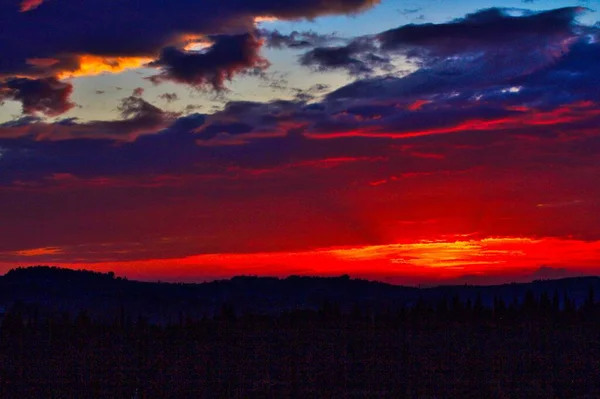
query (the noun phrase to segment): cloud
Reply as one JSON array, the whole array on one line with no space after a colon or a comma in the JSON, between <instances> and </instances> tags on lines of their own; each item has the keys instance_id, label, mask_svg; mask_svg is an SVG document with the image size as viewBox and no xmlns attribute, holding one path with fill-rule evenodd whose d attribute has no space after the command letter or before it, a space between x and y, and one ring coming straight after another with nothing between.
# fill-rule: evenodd
<instances>
[{"instance_id":1,"label":"cloud","mask_svg":"<svg viewBox=\"0 0 600 399\"><path fill-rule=\"evenodd\" d=\"M299 101L303 101L307 102L314 99L318 96L325 94L330 89L330 85L319 83L313 85L306 89L291 89L295 94L295 98Z\"/></svg>"},{"instance_id":2,"label":"cloud","mask_svg":"<svg viewBox=\"0 0 600 399\"><path fill-rule=\"evenodd\" d=\"M377 67L386 70L391 70L390 59L384 55L377 54L377 49L368 38L355 39L347 45L332 47L317 47L307 52L300 57L300 64L306 66L312 67L319 71L323 71L339 69L343 69L352 75L363 75L373 73Z\"/></svg>"},{"instance_id":3,"label":"cloud","mask_svg":"<svg viewBox=\"0 0 600 399\"><path fill-rule=\"evenodd\" d=\"M151 78L155 83L167 80L183 83L199 88L203 88L208 86L217 91L223 90L225 81L233 79L235 74L252 70L262 70L268 67L268 61L259 55L262 42L251 33L237 35L220 35L211 37L214 44L203 52L183 51L173 47L168 47L162 50L160 57L149 65L163 68L162 73Z\"/></svg>"},{"instance_id":4,"label":"cloud","mask_svg":"<svg viewBox=\"0 0 600 399\"><path fill-rule=\"evenodd\" d=\"M283 34L276 30L271 31L265 30L261 30L259 34L266 39L266 46L270 48L283 49L281 48L302 49L313 47L322 46L331 42L342 40L334 34L326 34L328 35L319 34L313 31L305 31L303 32L293 31L289 34Z\"/></svg>"},{"instance_id":5,"label":"cloud","mask_svg":"<svg viewBox=\"0 0 600 399\"><path fill-rule=\"evenodd\" d=\"M328 88L322 84L298 93L294 100L230 101L219 111L182 115L166 112L137 95L128 97L119 104L120 118L106 121L59 120L53 123L44 121L39 107L23 117L0 125L0 217L11 234L0 243L9 252L25 248L68 248L68 254L77 253L77 244L89 244L88 260L112 243L127 243L102 255L137 259L141 256L189 255L193 253L304 249L335 245L381 245L450 234L476 234L483 237L552 237L599 240L598 201L599 110L598 75L600 56L597 27L580 27L568 12L518 13L506 11L480 12L449 23L401 30L388 49L375 34L375 46L360 46L363 37L306 59L309 67L355 71L378 71L365 54L406 57L416 70L405 76L364 77L321 98ZM254 72L261 36L236 27L224 35L207 36L213 43L200 51L184 50L175 39L169 56L158 55L172 40L159 40L147 51L123 39L121 54L111 45L105 56L158 57L158 79L180 81L203 89L222 90L232 74ZM37 71L61 69L50 59L62 55L51 46L28 66ZM554 253L556 246L551 242L532 255L537 266L547 259L569 258L571 250ZM453 266L465 260L451 252L429 254ZM49 13L60 2L51 0L26 14ZM583 241L571 249L581 258L592 251ZM16 91L3 86L3 99L14 99ZM243 2L235 12L246 16L250 2ZM167 236L173 245L152 245ZM281 14L290 3L277 2ZM160 32L164 20L152 18ZM521 250L509 246L501 256ZM487 24L507 32L496 35ZM264 7L254 14L271 15ZM147 30L151 42L158 31ZM519 35L507 31L514 23ZM151 248L140 255L139 246ZM474 25L483 33L473 34Z\"/></svg>"},{"instance_id":6,"label":"cloud","mask_svg":"<svg viewBox=\"0 0 600 399\"><path fill-rule=\"evenodd\" d=\"M155 133L169 124L176 118L176 114L166 112L145 101L141 97L133 95L123 99L117 109L123 119L104 121L92 121L80 123L76 118L63 119L53 123L42 122L39 118L28 117L0 124L0 139L15 138L25 138L42 141L57 141L87 139L126 141L134 140L141 135L149 133Z\"/></svg>"},{"instance_id":7,"label":"cloud","mask_svg":"<svg viewBox=\"0 0 600 399\"><path fill-rule=\"evenodd\" d=\"M519 93L518 99L536 103L542 106L552 106L556 104L579 101L600 101L600 93L591 88L600 83L597 72L600 67L600 44L597 39L584 38L572 45L564 55L553 63L528 75L516 77L511 83L522 88ZM594 34L598 35L600 31L596 28Z\"/></svg>"},{"instance_id":8,"label":"cloud","mask_svg":"<svg viewBox=\"0 0 600 399\"><path fill-rule=\"evenodd\" d=\"M0 51L3 55L3 61L0 67L0 76L26 75L31 76L56 76L61 68L70 70L77 69L77 60L83 56L121 60L130 57L155 57L163 48L183 44L186 37L225 34L229 35L254 30L256 17L271 17L279 19L291 19L314 18L324 15L358 13L379 4L379 0L319 0L307 1L293 0L284 2L272 0L253 0L249 1L227 0L216 2L189 2L173 1L166 4L159 0L144 1L144 8L129 2L117 2L107 8L104 0L91 0L84 3L56 1L48 1L36 10L32 8L42 3L38 1L25 1L21 7L30 11L22 12L10 2L3 2L0 6L0 12L8 18L3 18L3 30L9 39L0 43ZM53 65L33 65L27 61L36 59L57 60Z\"/></svg>"},{"instance_id":9,"label":"cloud","mask_svg":"<svg viewBox=\"0 0 600 399\"><path fill-rule=\"evenodd\" d=\"M406 15L415 14L422 10L422 8L414 8L408 9L410 8L405 8L401 10L398 10L401 14Z\"/></svg>"},{"instance_id":10,"label":"cloud","mask_svg":"<svg viewBox=\"0 0 600 399\"><path fill-rule=\"evenodd\" d=\"M176 101L179 99L178 95L175 93L164 93L160 95L159 94L159 98L164 100L169 103Z\"/></svg>"},{"instance_id":11,"label":"cloud","mask_svg":"<svg viewBox=\"0 0 600 399\"><path fill-rule=\"evenodd\" d=\"M597 69L600 65L598 41L592 39L597 29L580 27L582 32L576 37L576 28L566 35L569 43L564 52L542 67L526 68L517 72L500 68L487 61L480 62L462 54L423 68L402 77L387 76L360 79L327 95L320 101L315 101L315 95L322 92L325 86L317 86L299 94L294 101L248 102L229 102L223 110L207 116L207 122L195 130L200 145L243 145L254 140L298 134L314 139L350 137L364 137L402 139L418 139L449 134L467 136L469 132L504 132L504 136L534 139L568 130L589 131L599 118L595 109L600 97L594 88L597 84ZM246 50L259 40L251 34L213 37L214 44L203 51L179 51L162 78L186 80L198 85L222 88L229 70L252 64L257 54ZM452 23L461 25L467 21L518 19L519 25L536 18L546 21L551 12L529 14L516 17L495 12L488 15L483 11ZM4 136L18 136L17 131L28 130L23 126L5 125ZM488 51L482 45L479 57L486 61L488 53L496 54L495 46L490 45ZM136 135L115 135L102 133L88 137L136 137ZM330 62L326 56L318 61L336 65L335 55ZM148 133L158 133L165 125L157 122L155 131ZM498 136L486 135L477 140L491 140ZM548 41L540 40L537 44L544 49ZM590 137L587 148L597 148ZM361 40L352 42L361 49ZM229 52L230 48L238 48L239 52ZM583 155L583 146L576 149ZM562 10L557 15L569 14Z\"/></svg>"},{"instance_id":12,"label":"cloud","mask_svg":"<svg viewBox=\"0 0 600 399\"><path fill-rule=\"evenodd\" d=\"M380 3L380 0L338 0L334 1L326 0L298 1L291 1L284 3L274 0L264 0L262 1L244 2L243 6L237 5L243 10L252 10L259 15L275 17L279 19L294 19L305 18L312 19L324 15L347 14L354 14L365 11Z\"/></svg>"},{"instance_id":13,"label":"cloud","mask_svg":"<svg viewBox=\"0 0 600 399\"><path fill-rule=\"evenodd\" d=\"M13 255L27 257L35 257L51 255L56 255L64 253L60 248L55 248L50 247L46 248L38 248L18 251Z\"/></svg>"},{"instance_id":14,"label":"cloud","mask_svg":"<svg viewBox=\"0 0 600 399\"><path fill-rule=\"evenodd\" d=\"M466 53L495 48L503 52L507 50L500 46L511 43L521 46L534 47L544 49L548 46L561 46L562 42L576 35L576 29L575 18L586 9L579 7L564 8L541 12L525 12L521 15L511 15L510 10L498 8L485 9L448 23L434 24L406 25L380 33L377 37L383 50L400 50L413 51L417 54L422 50L426 50L437 56L446 56L459 53ZM511 48L511 53L517 49Z\"/></svg>"},{"instance_id":15,"label":"cloud","mask_svg":"<svg viewBox=\"0 0 600 399\"><path fill-rule=\"evenodd\" d=\"M196 131L200 140L211 140L227 144L229 139L234 139L234 136L244 135L246 139L265 137L281 137L296 131L302 131L304 126L309 126L320 120L327 119L327 114L324 108L318 104L310 105L303 101L296 101L277 100L266 103L245 101L234 101L227 103L224 109L207 116L207 123ZM240 136L233 141L239 143ZM215 136L215 132L220 133Z\"/></svg>"},{"instance_id":16,"label":"cloud","mask_svg":"<svg viewBox=\"0 0 600 399\"><path fill-rule=\"evenodd\" d=\"M202 136L201 134L202 140L209 140L219 135L225 134L234 136L248 133L252 131L253 127L247 124L243 123L237 123L233 122L231 123L213 123L201 130Z\"/></svg>"},{"instance_id":17,"label":"cloud","mask_svg":"<svg viewBox=\"0 0 600 399\"><path fill-rule=\"evenodd\" d=\"M23 0L21 4L20 12L26 12L34 9L40 6L44 1L45 0Z\"/></svg>"},{"instance_id":18,"label":"cloud","mask_svg":"<svg viewBox=\"0 0 600 399\"><path fill-rule=\"evenodd\" d=\"M521 16L511 16L504 10L492 9L479 12L448 24L409 25L378 35L382 39L391 54L400 54L417 60L417 69L406 76L383 76L360 79L331 93L327 97L329 101L411 101L436 99L453 102L455 106L468 103L485 102L505 106L518 105L555 107L560 104L582 101L595 101L599 98L590 87L598 82L594 71L600 64L598 53L598 28L578 25L573 18L581 12L582 8L570 8L537 13L527 13ZM525 59L520 55L525 53L529 54ZM508 30L515 33L502 34Z\"/></svg>"},{"instance_id":19,"label":"cloud","mask_svg":"<svg viewBox=\"0 0 600 399\"><path fill-rule=\"evenodd\" d=\"M469 79L480 79L492 74L496 80L501 74L505 79L525 75L544 68L559 59L591 29L576 23L576 17L587 10L581 7L569 7L549 11L537 12L522 11L515 14L515 10L496 8L485 9L447 23L408 24L378 34L359 37L342 46L316 47L301 56L300 63L318 70L345 69L352 74L370 74L377 70L392 71L394 59L404 59L405 63L412 64L412 70L417 72L412 79L422 77L414 86L440 87L450 81L462 86ZM528 53L527 59L523 60L520 54Z\"/></svg>"},{"instance_id":20,"label":"cloud","mask_svg":"<svg viewBox=\"0 0 600 399\"><path fill-rule=\"evenodd\" d=\"M458 131L445 136L426 136L427 140L397 140L382 135L358 136L347 133L330 140L309 139L312 125L328 118L356 118L368 121L393 117L395 112L417 112L416 118L442 124L452 122L446 114L438 121L433 103L416 111L372 105L347 107L346 114L326 103L314 105L298 102L231 103L220 113L205 116L197 114L170 120L152 134L139 135L136 140L120 141L111 135L116 125L104 125L104 134L87 141L72 133L70 140L50 141L31 136L0 140L3 149L0 203L5 224L32 231L28 235L17 234L1 244L8 249L22 248L24 242L33 247L61 247L79 242L150 242L159 235L196 236L181 247L174 244L152 254L228 251L277 250L335 245L385 244L404 238L429 238L445 232L478 232L483 235L527 236L534 235L566 237L572 235L593 239L600 237L597 220L589 217L597 207L592 200L600 194L594 184L597 173L597 151L585 156L573 151L575 143L589 149L585 136L562 122L534 129L543 140L533 141L516 139L504 131ZM569 218L562 217L563 208L537 209L540 198L559 202L571 199L574 192L587 201L569 210ZM197 141L220 144L223 133L243 144L204 146ZM558 136L542 136L546 130L565 131L569 142ZM132 243L132 253L113 255L117 257L141 257ZM59 222L67 213L77 228ZM367 184L387 177L388 183L375 186ZM64 121L64 129L78 121ZM421 154L442 154L437 157L425 157ZM318 238L314 233L314 225L319 225ZM81 130L86 126L73 126L69 129Z\"/></svg>"},{"instance_id":21,"label":"cloud","mask_svg":"<svg viewBox=\"0 0 600 399\"><path fill-rule=\"evenodd\" d=\"M345 14L361 12L378 4L380 0L330 0L298 1L253 0L241 3L237 0L228 0L216 2L187 2L173 1L166 5L161 0L147 0L142 8L132 2L117 2L108 7L103 0L89 0L84 3L56 1L24 0L18 8L11 2L0 3L0 12L3 16L3 31L8 39L1 42L0 85L26 84L29 89L36 83L38 93L42 86L56 86L58 80L74 77L97 75L103 73L118 73L128 69L152 66L161 70L154 78L155 82L169 80L204 89L224 90L224 81L231 80L237 73L246 73L266 68L269 63L258 55L262 42L252 34L239 34L255 31L255 20L259 17L272 17L278 19L292 19L313 18L323 15ZM27 112L42 112L52 116L67 111L68 100L57 104L59 94L52 94L46 89L44 94L36 99L34 94L19 94L23 89L17 89L16 93L2 94L4 98L16 97L22 101L29 99L23 110ZM213 41L213 46L206 52L194 52L182 50L191 37L198 39L207 37Z\"/></svg>"},{"instance_id":22,"label":"cloud","mask_svg":"<svg viewBox=\"0 0 600 399\"><path fill-rule=\"evenodd\" d=\"M40 113L49 116L55 116L63 113L74 107L73 103L68 100L74 87L69 83L65 83L51 77L38 79L18 78L10 79L0 83L0 100L5 100L7 99L22 102L23 113L28 115Z\"/></svg>"}]
</instances>

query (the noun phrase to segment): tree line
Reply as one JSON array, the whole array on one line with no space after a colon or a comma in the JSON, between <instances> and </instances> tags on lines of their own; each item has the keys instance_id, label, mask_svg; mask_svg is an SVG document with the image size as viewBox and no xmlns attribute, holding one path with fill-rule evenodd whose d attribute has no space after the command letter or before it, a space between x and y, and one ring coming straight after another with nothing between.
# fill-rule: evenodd
<instances>
[{"instance_id":1,"label":"tree line","mask_svg":"<svg viewBox=\"0 0 600 399\"><path fill-rule=\"evenodd\" d=\"M404 306L368 309L357 304L349 311L342 311L344 304L324 301L318 309L292 309L276 314L254 314L239 312L232 303L226 303L214 314L194 318L183 312L175 322L154 324L122 307L110 321L93 319L85 310L75 314L45 312L39 304L16 303L7 310L0 327L0 397L123 398L207 398L406 397L427 398L512 397L516 398L579 397L600 397L596 376L600 371L600 345L597 339L600 329L600 306L590 288L587 300L578 307L565 292L536 295L531 292L508 303L499 298L486 305L480 297L465 300L455 297L432 301L420 300Z\"/></svg>"}]
</instances>

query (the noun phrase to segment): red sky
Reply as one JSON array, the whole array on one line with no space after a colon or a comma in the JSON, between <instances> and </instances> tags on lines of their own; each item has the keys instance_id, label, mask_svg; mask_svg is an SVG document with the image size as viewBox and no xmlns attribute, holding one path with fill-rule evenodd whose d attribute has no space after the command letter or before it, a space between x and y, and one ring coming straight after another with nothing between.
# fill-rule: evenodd
<instances>
[{"instance_id":1,"label":"red sky","mask_svg":"<svg viewBox=\"0 0 600 399\"><path fill-rule=\"evenodd\" d=\"M43 264L108 271L139 280L201 281L238 275L349 275L404 284L490 283L584 274L600 274L600 81L600 30L593 11L561 1L563 8L543 9L541 0L527 10L515 9L509 0L428 12L419 19L385 19L395 1L293 1L251 0L243 10L230 0L209 5L219 20L193 17L207 12L181 10L174 1L162 19L155 16L165 3L149 0L147 9L132 12L124 2L114 13L92 12L105 8L98 0L86 0L87 7L51 0L0 5L0 12L15 12L5 28L17 37L0 43L0 52L7 57L0 69L0 273L16 266ZM76 15L87 24L67 30L63 15ZM43 46L37 40L47 25L53 27ZM345 15L367 12L353 20ZM342 29L336 35L325 25Z\"/></svg>"}]
</instances>

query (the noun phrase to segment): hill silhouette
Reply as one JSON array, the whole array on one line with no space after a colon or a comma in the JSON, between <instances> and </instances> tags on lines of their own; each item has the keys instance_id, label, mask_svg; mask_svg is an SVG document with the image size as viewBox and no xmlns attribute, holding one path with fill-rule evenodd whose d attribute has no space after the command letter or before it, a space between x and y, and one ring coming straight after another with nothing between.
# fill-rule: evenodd
<instances>
[{"instance_id":1,"label":"hill silhouette","mask_svg":"<svg viewBox=\"0 0 600 399\"><path fill-rule=\"evenodd\" d=\"M479 300L485 306L492 306L495 300L500 299L507 303L521 303L528 292L539 298L543 294L560 293L561 305L566 295L577 307L583 304L587 297L590 289L600 293L600 277L581 277L487 286L458 285L423 288L407 287L346 277L317 277L291 276L286 278L242 276L226 280L193 284L131 281L108 273L43 266L13 269L0 278L0 306L7 308L17 302L38 304L48 311L66 312L76 314L84 309L99 318L111 318L116 312L125 310L128 314L141 315L150 321L160 323L174 321L183 313L192 317L212 316L220 311L225 304L234 307L238 313L251 313L274 314L289 310L306 309L317 310L325 302L337 304L344 313L354 309L371 310L414 306L420 301L433 304L444 298L458 298L463 302Z\"/></svg>"}]
</instances>

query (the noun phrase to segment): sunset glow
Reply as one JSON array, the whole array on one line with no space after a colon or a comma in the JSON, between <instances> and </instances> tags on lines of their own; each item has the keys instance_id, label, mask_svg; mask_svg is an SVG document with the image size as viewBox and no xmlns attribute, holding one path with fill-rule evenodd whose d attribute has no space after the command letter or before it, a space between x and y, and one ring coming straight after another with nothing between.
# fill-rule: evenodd
<instances>
[{"instance_id":1,"label":"sunset glow","mask_svg":"<svg viewBox=\"0 0 600 399\"><path fill-rule=\"evenodd\" d=\"M411 243L345 248L333 248L294 252L282 252L198 255L175 259L145 259L134 261L115 261L107 263L65 263L59 260L64 255L69 257L68 251L57 248L41 248L20 251L17 255L41 259L57 259L52 263L66 267L79 268L85 267L100 271L128 270L128 275L138 279L154 281L158 276L164 281L200 281L232 277L236 275L263 275L285 277L291 275L307 275L334 276L346 274L372 279L380 279L390 282L409 285L442 282L460 284L464 282L477 283L490 283L506 281L524 281L535 278L539 279L596 273L597 258L600 253L600 241L586 242L574 240L496 237L491 238L450 241L422 241ZM463 279L467 275L471 277L467 280Z\"/></svg>"},{"instance_id":2,"label":"sunset glow","mask_svg":"<svg viewBox=\"0 0 600 399\"><path fill-rule=\"evenodd\" d=\"M0 42L0 274L16 266L42 264L102 270L144 280L201 281L238 275L349 275L404 284L488 283L600 273L600 83L600 37L599 12L576 1L450 0L437 4L419 0L410 5L399 0L192 2L112 2L109 12L102 1L27 0L0 5L7 39Z\"/></svg>"}]
</instances>

